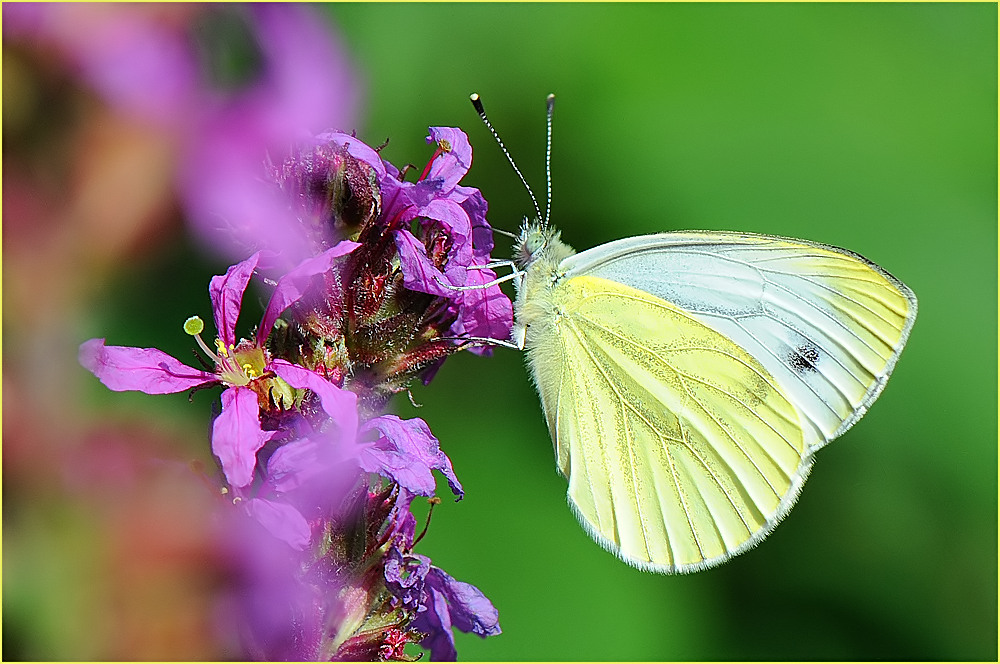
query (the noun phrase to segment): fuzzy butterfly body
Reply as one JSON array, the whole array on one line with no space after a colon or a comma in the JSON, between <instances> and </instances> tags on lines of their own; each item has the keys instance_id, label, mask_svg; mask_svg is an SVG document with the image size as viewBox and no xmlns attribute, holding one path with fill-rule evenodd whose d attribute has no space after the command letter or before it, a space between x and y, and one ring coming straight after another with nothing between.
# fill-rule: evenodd
<instances>
[{"instance_id":1,"label":"fuzzy butterfly body","mask_svg":"<svg viewBox=\"0 0 1000 664\"><path fill-rule=\"evenodd\" d=\"M577 254L543 223L525 226L517 243L515 264L522 271L515 308L515 342L524 347L553 441L558 468L569 482L568 500L586 530L600 544L637 568L666 573L695 571L722 562L761 541L792 507L812 464L815 451L844 432L861 417L885 385L914 322L918 304L911 290L878 266L849 251L816 243L762 235L716 232L665 233L615 241Z\"/></svg>"}]
</instances>

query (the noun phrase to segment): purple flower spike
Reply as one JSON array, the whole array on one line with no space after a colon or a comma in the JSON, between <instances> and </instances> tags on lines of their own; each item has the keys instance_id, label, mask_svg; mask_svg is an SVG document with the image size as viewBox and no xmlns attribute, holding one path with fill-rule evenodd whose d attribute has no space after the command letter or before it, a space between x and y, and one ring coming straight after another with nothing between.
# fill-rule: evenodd
<instances>
[{"instance_id":1,"label":"purple flower spike","mask_svg":"<svg viewBox=\"0 0 1000 664\"><path fill-rule=\"evenodd\" d=\"M220 383L222 408L212 425L212 445L231 497L236 588L224 613L235 620L249 659L409 661L418 642L437 660L456 659L453 627L483 637L500 633L496 608L475 586L456 580L413 551L418 527L411 506L415 496L435 496L438 470L458 500L465 494L450 461L424 421L381 414L391 398L419 378L426 382L447 357L467 347L454 337L507 338L512 322L511 305L488 268L492 243L485 200L477 189L457 185L472 164L472 148L460 129L431 127L436 150L417 182L405 182L396 169L356 137L331 131L268 170L275 186L261 187L246 157L267 143L271 118L251 86L243 112L231 115L207 108L202 119L217 150L205 148L204 161L186 175L213 185L197 191L230 203L216 218L227 224L261 224L255 246L268 246L213 278L209 288L216 330L206 343L202 318L192 315L183 326L214 364L214 371L195 370L156 349L108 347L98 338L81 345L79 360L112 389L171 392ZM279 277L254 335L243 339L235 333L242 303L255 272ZM246 10L292 39L295 13L264 5ZM299 77L294 67L271 81ZM256 184L238 196L241 180Z\"/></svg>"},{"instance_id":2,"label":"purple flower spike","mask_svg":"<svg viewBox=\"0 0 1000 664\"><path fill-rule=\"evenodd\" d=\"M80 346L78 357L80 364L97 376L105 386L114 391L139 391L149 394L166 394L179 392L219 380L215 374L189 367L159 349L115 346L105 346L105 339L91 339Z\"/></svg>"},{"instance_id":3,"label":"purple flower spike","mask_svg":"<svg viewBox=\"0 0 1000 664\"><path fill-rule=\"evenodd\" d=\"M419 495L430 496L434 494L435 482L431 471L435 469L441 471L459 501L465 494L453 470L450 460L440 449L438 441L431 433L426 423L418 418L404 420L394 415L385 415L373 419L364 424L363 431L379 430L381 437L361 453L361 465L364 470L381 474L411 492Z\"/></svg>"}]
</instances>

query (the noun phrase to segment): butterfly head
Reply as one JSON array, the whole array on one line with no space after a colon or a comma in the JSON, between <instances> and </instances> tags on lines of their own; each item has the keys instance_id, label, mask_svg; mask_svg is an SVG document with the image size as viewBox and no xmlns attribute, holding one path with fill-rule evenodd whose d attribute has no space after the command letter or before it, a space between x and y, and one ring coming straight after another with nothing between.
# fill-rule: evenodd
<instances>
[{"instance_id":1,"label":"butterfly head","mask_svg":"<svg viewBox=\"0 0 1000 664\"><path fill-rule=\"evenodd\" d=\"M561 241L559 231L543 222L538 221L530 222L525 220L514 246L513 261L519 270L524 270L537 262L550 263L555 266L565 258L575 253L573 249Z\"/></svg>"}]
</instances>

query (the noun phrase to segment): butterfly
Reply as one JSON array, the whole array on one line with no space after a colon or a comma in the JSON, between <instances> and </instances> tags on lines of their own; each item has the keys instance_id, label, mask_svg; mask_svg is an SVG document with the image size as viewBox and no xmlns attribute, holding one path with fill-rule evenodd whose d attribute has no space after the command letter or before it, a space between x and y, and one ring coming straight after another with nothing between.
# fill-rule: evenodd
<instances>
[{"instance_id":1,"label":"butterfly","mask_svg":"<svg viewBox=\"0 0 1000 664\"><path fill-rule=\"evenodd\" d=\"M882 392L916 319L917 301L913 291L882 268L851 251L819 243L760 234L708 231L672 232L620 239L577 254L539 214L539 221L524 226L515 245L516 296L514 344L524 349L553 443L558 469L568 481L568 501L583 527L599 544L636 568L664 573L697 571L723 562L759 543L793 507L818 451L858 421ZM476 108L496 137L479 104ZM550 144L552 100L549 96Z\"/></svg>"}]
</instances>

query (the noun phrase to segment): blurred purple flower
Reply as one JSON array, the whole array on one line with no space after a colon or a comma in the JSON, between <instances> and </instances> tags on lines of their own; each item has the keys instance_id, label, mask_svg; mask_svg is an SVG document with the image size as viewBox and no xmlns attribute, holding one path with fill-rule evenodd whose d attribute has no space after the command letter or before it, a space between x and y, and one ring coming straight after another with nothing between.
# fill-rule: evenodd
<instances>
[{"instance_id":1,"label":"blurred purple flower","mask_svg":"<svg viewBox=\"0 0 1000 664\"><path fill-rule=\"evenodd\" d=\"M111 105L165 127L178 128L187 121L184 110L195 107L200 93L199 68L197 54L186 39L184 32L191 15L174 12L170 14L127 6L41 3L18 3L3 5L3 38L26 41L50 51L67 60L76 73Z\"/></svg>"},{"instance_id":2,"label":"blurred purple flower","mask_svg":"<svg viewBox=\"0 0 1000 664\"><path fill-rule=\"evenodd\" d=\"M311 252L301 241L284 196L263 184L265 174L263 154L283 151L306 133L332 126L351 127L359 101L358 84L345 53L331 31L329 22L304 5L250 5L246 15L262 60L258 79L229 99L219 99L202 113L201 120L186 148L180 175L181 194L197 231L211 244L219 244L220 235L230 234L232 241L224 244L240 249L266 247L287 257L287 265L295 264Z\"/></svg>"},{"instance_id":3,"label":"blurred purple flower","mask_svg":"<svg viewBox=\"0 0 1000 664\"><path fill-rule=\"evenodd\" d=\"M264 247L281 254L286 269L310 254L280 193L262 184L266 178L265 155L271 152L281 153L303 136L330 126L352 127L360 101L360 87L345 52L327 20L310 7L290 4L259 4L219 7L197 5L170 13L161 6L52 4L4 4L3 15L4 38L24 40L61 54L108 103L151 123L155 129L172 134L177 147L176 183L184 208L198 236L210 246L232 260ZM229 90L211 80L203 68L205 31L196 30L208 18L244 22L259 62L249 81Z\"/></svg>"},{"instance_id":4,"label":"blurred purple flower","mask_svg":"<svg viewBox=\"0 0 1000 664\"><path fill-rule=\"evenodd\" d=\"M228 532L221 540L230 575L219 609L219 619L224 632L240 634L241 650L236 658L270 661L315 661L323 658L320 651L325 629L342 610L341 592L346 584L336 573L303 573L303 559L282 541L271 536L275 529L296 527L281 523L283 507L278 503L261 508L251 499L250 518L235 510L223 523ZM290 512L294 523L298 519Z\"/></svg>"}]
</instances>

